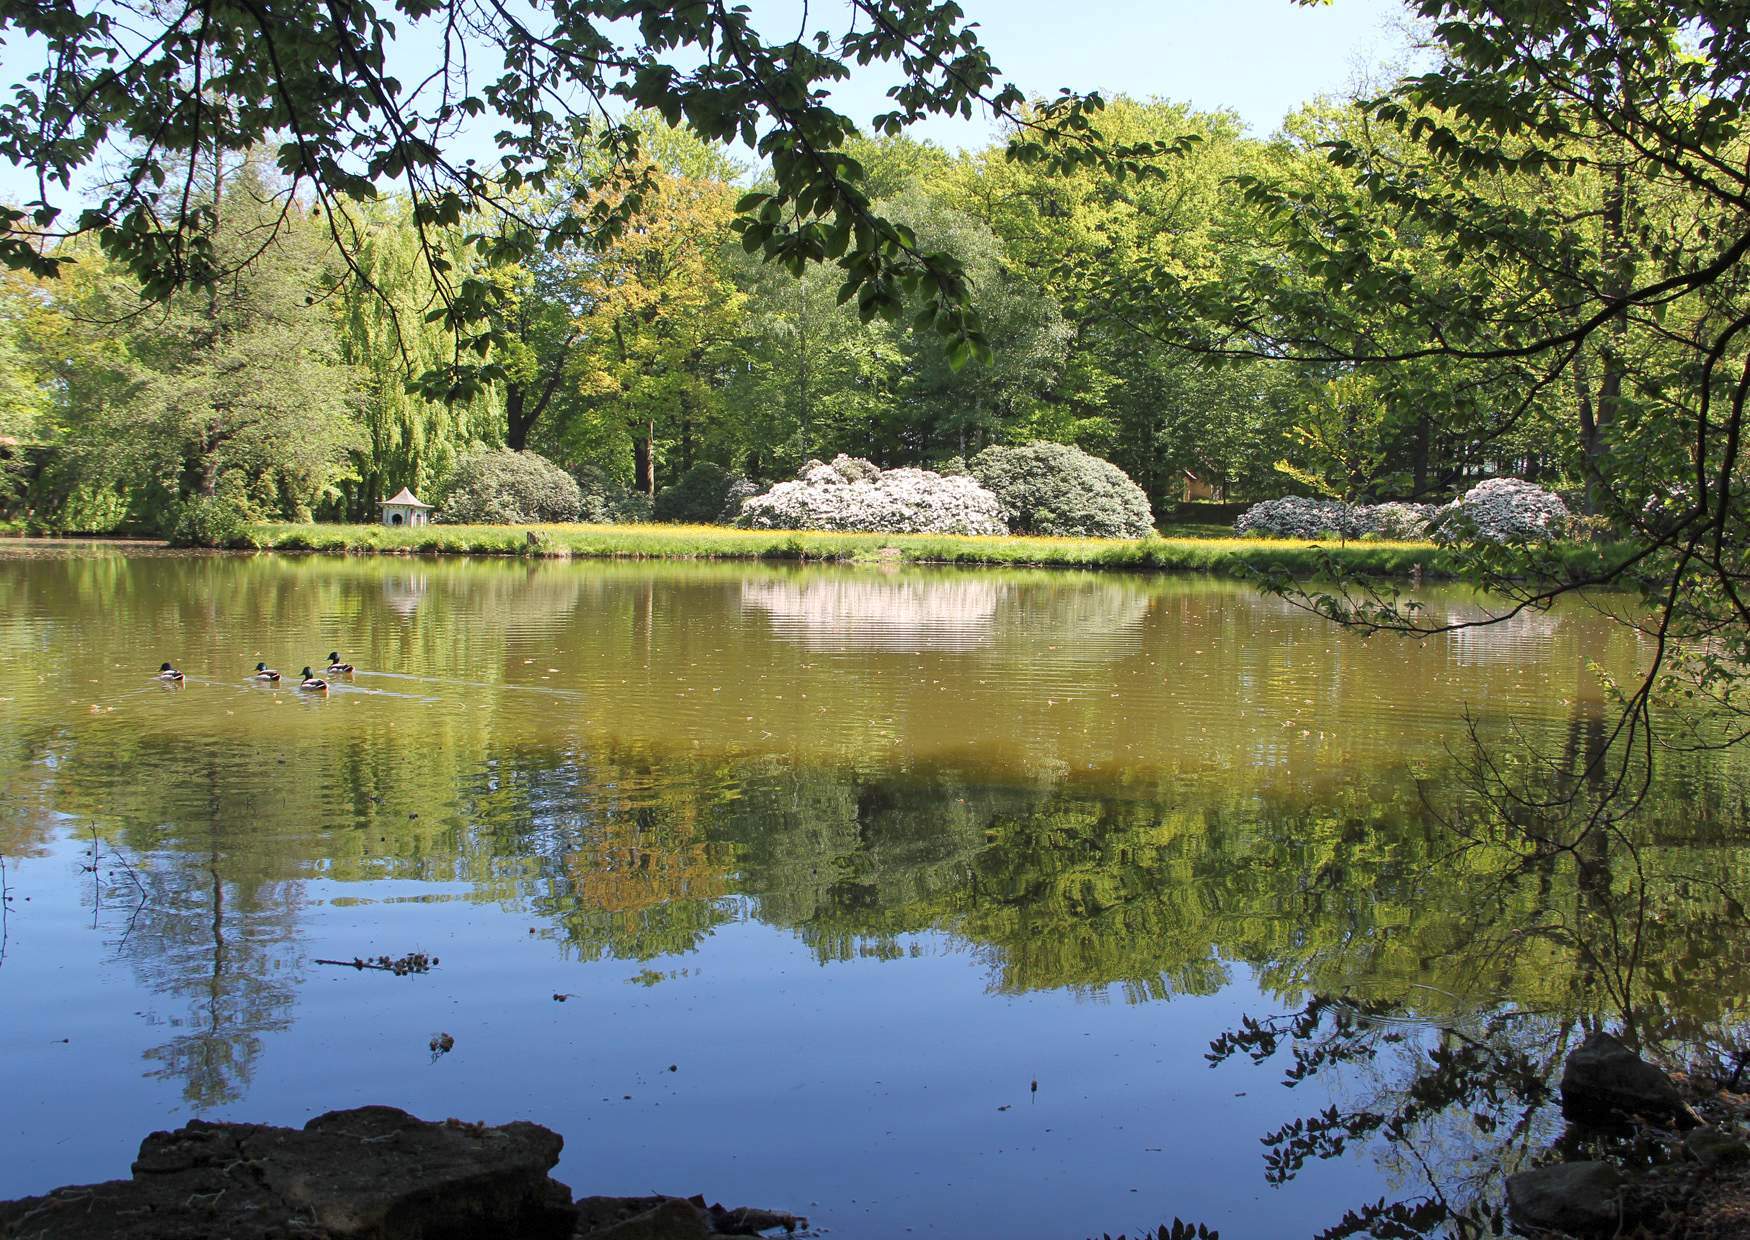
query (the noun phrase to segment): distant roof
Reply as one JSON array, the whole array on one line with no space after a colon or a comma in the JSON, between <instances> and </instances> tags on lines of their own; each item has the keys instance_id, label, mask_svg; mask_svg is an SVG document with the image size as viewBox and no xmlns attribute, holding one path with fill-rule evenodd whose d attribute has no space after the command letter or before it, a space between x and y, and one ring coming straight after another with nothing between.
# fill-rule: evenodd
<instances>
[{"instance_id":1,"label":"distant roof","mask_svg":"<svg viewBox=\"0 0 1750 1240\"><path fill-rule=\"evenodd\" d=\"M408 488L403 487L399 493L390 499L380 502L380 506L409 506L423 508L428 508L432 506L419 501Z\"/></svg>"}]
</instances>

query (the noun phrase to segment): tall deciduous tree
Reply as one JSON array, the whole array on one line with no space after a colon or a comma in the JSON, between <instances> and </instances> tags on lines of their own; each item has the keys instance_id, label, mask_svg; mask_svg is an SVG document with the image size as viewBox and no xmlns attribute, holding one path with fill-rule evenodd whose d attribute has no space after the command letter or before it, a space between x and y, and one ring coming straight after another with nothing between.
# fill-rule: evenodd
<instances>
[{"instance_id":1,"label":"tall deciduous tree","mask_svg":"<svg viewBox=\"0 0 1750 1240\"><path fill-rule=\"evenodd\" d=\"M0 274L0 437L27 440L48 429L44 424L52 402L49 378L38 346L59 333L58 325L49 321L57 317L55 309L27 277L11 272Z\"/></svg>"},{"instance_id":2,"label":"tall deciduous tree","mask_svg":"<svg viewBox=\"0 0 1750 1240\"><path fill-rule=\"evenodd\" d=\"M321 304L324 240L302 217L287 218L256 165L247 161L232 169L222 188L223 212L210 215L218 228L207 241L233 274L207 290L183 289L161 302L142 299L130 279L89 252L80 257L92 267L67 304L77 342L66 358L60 389L67 464L80 487L122 496L133 519L162 528L182 500L225 494L247 510L306 519L315 505L331 498L348 471L348 451L359 444L352 375L341 360L327 311Z\"/></svg>"},{"instance_id":3,"label":"tall deciduous tree","mask_svg":"<svg viewBox=\"0 0 1750 1240\"><path fill-rule=\"evenodd\" d=\"M1218 282L1256 245L1246 214L1237 210L1230 179L1282 154L1244 137L1237 118L1224 114L1201 114L1172 103L1119 98L1108 108L1103 125L1116 141L1151 144L1181 152L1152 178L1120 177L1114 169L1090 166L1069 170L1004 157L1000 150L983 151L969 162L961 199L1001 237L1006 262L1057 300L1070 331L1060 381L1040 389L1049 412L1042 414L1040 430L1108 455L1141 483L1156 504L1174 497L1184 469L1221 473L1239 483L1266 481L1302 388L1295 376L1264 370L1214 372L1197 357L1158 346L1140 333L1106 292L1106 285L1145 267Z\"/></svg>"},{"instance_id":4,"label":"tall deciduous tree","mask_svg":"<svg viewBox=\"0 0 1750 1240\"><path fill-rule=\"evenodd\" d=\"M634 223L612 243L592 253L579 285L587 309L578 321L583 347L576 381L595 425L616 427L633 452L635 489L655 494L659 436L678 447L677 473L689 468L699 434L718 411L717 371L739 336L739 317L745 298L730 279L725 255L730 242L734 191L724 183L651 168ZM608 198L629 191L611 182L596 191Z\"/></svg>"}]
</instances>

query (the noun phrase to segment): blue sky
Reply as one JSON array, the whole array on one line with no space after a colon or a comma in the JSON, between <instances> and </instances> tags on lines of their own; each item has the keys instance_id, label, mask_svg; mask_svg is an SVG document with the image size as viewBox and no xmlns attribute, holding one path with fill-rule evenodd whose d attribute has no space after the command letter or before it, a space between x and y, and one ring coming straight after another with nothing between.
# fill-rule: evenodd
<instances>
[{"instance_id":1,"label":"blue sky","mask_svg":"<svg viewBox=\"0 0 1750 1240\"><path fill-rule=\"evenodd\" d=\"M1277 0L961 0L1001 70L1030 94L1054 94L1060 87L1172 99L1202 110L1233 110L1258 135L1268 135L1291 109L1319 94L1341 91L1359 72L1393 56L1400 45L1401 0L1337 0L1313 7ZM861 124L887 107L883 92L894 78L877 70L859 72L835 94L841 108ZM980 146L995 132L987 117L968 120L933 119L912 131L950 147ZM750 0L759 27L775 40L797 28L804 0ZM34 195L34 180L18 169L0 165L0 198L17 201ZM0 73L6 83L36 67L28 47L0 48ZM845 13L841 0L811 0L809 29L841 26ZM455 156L489 159L493 153L486 138L496 126L480 122ZM404 81L418 80L426 46L416 37L398 58Z\"/></svg>"},{"instance_id":2,"label":"blue sky","mask_svg":"<svg viewBox=\"0 0 1750 1240\"><path fill-rule=\"evenodd\" d=\"M1331 4L1308 8L1289 0L960 0L999 67L1030 94L1054 94L1060 87L1172 99L1202 110L1233 110L1260 136L1269 134L1289 111L1318 94L1341 91L1361 68L1392 57L1403 41L1395 28L1404 10L1399 0L1332 0ZM977 145L990 136L989 122L935 121L917 131L947 146ZM841 94L845 110L861 122L882 109L885 81L871 79L849 85ZM759 0L751 6L762 18L782 12L798 13L799 6L786 0ZM837 8L816 3L817 14Z\"/></svg>"}]
</instances>

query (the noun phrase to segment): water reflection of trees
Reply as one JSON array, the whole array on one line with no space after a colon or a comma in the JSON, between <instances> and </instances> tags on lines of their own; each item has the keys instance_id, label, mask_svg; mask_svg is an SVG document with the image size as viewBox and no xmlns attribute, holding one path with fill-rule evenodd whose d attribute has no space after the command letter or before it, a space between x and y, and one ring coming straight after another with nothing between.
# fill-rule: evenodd
<instances>
[{"instance_id":1,"label":"water reflection of trees","mask_svg":"<svg viewBox=\"0 0 1750 1240\"><path fill-rule=\"evenodd\" d=\"M129 963L164 999L169 1027L150 1064L204 1107L245 1087L264 1037L291 1022L307 882L439 881L545 920L577 959L643 959L692 949L724 921L751 916L791 931L824 961L896 953L905 935L935 930L969 946L1000 993L1061 989L1146 1001L1208 992L1250 975L1278 1006L1320 1018L1276 1049L1305 1044L1341 1101L1336 1121L1279 1139L1379 1141L1407 1184L1435 1165L1449 1206L1487 1201L1488 1172L1545 1136L1546 1112L1509 1084L1546 1076L1574 1027L1630 1017L1645 1036L1677 1042L1716 1036L1750 979L1743 943L1744 773L1699 755L1671 760L1640 819L1585 835L1586 780L1549 787L1548 772L1584 770L1602 718L1574 630L1525 631L1577 667L1570 715L1522 738L1491 790L1456 737L1451 758L1401 738L1448 727L1460 690L1430 679L1423 713L1354 705L1426 670L1404 646L1336 646L1280 604L1237 606L1230 586L1102 578L1061 587L1023 574L890 580L862 571L807 576L713 571L415 564L394 571L421 584L411 616L387 604L380 566L191 559L139 574L124 561L79 562L52 579L0 577L18 616L125 613L128 640L148 648L179 633L298 632L436 677L462 669L488 687L396 709L184 711L151 727L41 698L0 719L0 852L38 849L54 830L96 831L133 859L150 896L132 928L105 923ZM748 606L808 630L891 615L904 642L871 659L802 659L763 630L727 627ZM521 667L545 643L634 678L523 710L510 690L540 692ZM740 744L740 724L776 694L835 704L766 745ZM1146 682L1202 685L1192 708L1113 719L1112 699ZM1463 683L1525 703L1512 668L1456 650ZM38 620L0 627L0 660L28 663L53 632ZM927 645L969 615L977 650ZM99 664L138 659L139 650L112 636ZM933 738L914 753L885 748L895 732ZM1043 644L1073 646L1073 658L1028 659ZM1315 703L1350 706L1339 720L1314 719ZM953 616L930 611L945 582ZM1487 1071L1465 1056L1490 1046Z\"/></svg>"},{"instance_id":2,"label":"water reflection of trees","mask_svg":"<svg viewBox=\"0 0 1750 1240\"><path fill-rule=\"evenodd\" d=\"M233 764L199 748L178 746L168 761L155 743L106 753L102 770L92 771L77 751L58 754L56 767L95 777L96 796L72 799L79 828L92 839L91 897L100 928L152 991L169 1003L161 1019L169 1036L146 1053L150 1076L179 1080L187 1103L204 1110L235 1100L246 1092L266 1035L290 1027L301 953L297 934L307 862L285 856L269 837L282 824L258 812L258 795L242 786ZM137 761L147 770L177 769L179 779L133 783L125 777ZM309 811L292 797L282 814Z\"/></svg>"},{"instance_id":3,"label":"water reflection of trees","mask_svg":"<svg viewBox=\"0 0 1750 1240\"><path fill-rule=\"evenodd\" d=\"M165 1019L170 1036L146 1053L150 1076L180 1081L185 1100L199 1111L234 1101L246 1093L266 1035L290 1028L301 957L296 938L301 886L293 883L253 883L227 878L216 840L203 868L184 864L151 867L141 914L127 932L121 951L155 992L175 1005Z\"/></svg>"},{"instance_id":4,"label":"water reflection of trees","mask_svg":"<svg viewBox=\"0 0 1750 1240\"><path fill-rule=\"evenodd\" d=\"M855 939L938 926L989 949L993 986L1002 990L1122 987L1134 998L1213 990L1237 964L1251 967L1267 987L1289 997L1319 989L1394 999L1421 987L1418 1010L1459 1009L1505 995L1537 1008L1580 1013L1610 1004L1611 991L1581 953L1602 900L1590 859L1555 853L1531 863L1508 849L1471 849L1454 856L1453 838L1409 779L1350 785L1322 798L1252 797L1210 789L1132 789L1125 797L1071 784L1025 791L988 787L944 773L919 780L828 779L810 788L785 779L747 792L720 817L718 831L736 841L744 886L764 920L795 927L823 956L843 955ZM1728 891L1745 849L1734 844L1664 846L1654 837L1639 855L1656 912L1641 948L1642 986L1674 1020L1686 1011L1705 1018L1715 995L1734 992L1746 980L1743 960L1726 948L1738 928ZM1720 974L1707 984L1651 963L1712 957Z\"/></svg>"},{"instance_id":5,"label":"water reflection of trees","mask_svg":"<svg viewBox=\"0 0 1750 1240\"><path fill-rule=\"evenodd\" d=\"M614 762L538 749L514 751L493 759L466 785L461 815L473 824L473 843L485 857L528 859L531 863L514 891L500 892L554 922L572 949L589 959L607 955L641 959L691 950L708 931L732 917L725 900L734 890L731 846L707 839L705 828L712 798L695 783L677 781L659 771L662 764L632 757Z\"/></svg>"},{"instance_id":6,"label":"water reflection of trees","mask_svg":"<svg viewBox=\"0 0 1750 1240\"><path fill-rule=\"evenodd\" d=\"M1315 1234L1323 1240L1354 1236L1409 1237L1436 1233L1469 1238L1503 1234L1502 1178L1554 1139L1562 1125L1550 1101L1550 1083L1575 1039L1575 1022L1566 1017L1511 1006L1487 1009L1437 1024L1411 1018L1400 1004L1385 1001L1357 1002L1343 996L1317 995L1292 1013L1245 1021L1213 1042L1209 1057L1216 1065L1241 1054L1258 1064L1277 1063L1289 1088L1317 1080L1332 1099L1328 1106L1301 1114L1264 1135L1263 1178L1275 1185L1293 1179L1321 1160L1336 1158L1358 1147L1370 1147L1395 1194L1355 1205Z\"/></svg>"},{"instance_id":7,"label":"water reflection of trees","mask_svg":"<svg viewBox=\"0 0 1750 1240\"><path fill-rule=\"evenodd\" d=\"M734 799L661 812L640 837L642 849L683 844L673 858L642 863L655 874L685 872L687 861L721 856L760 919L792 928L825 960L898 953L899 935L934 927L974 946L998 990L1118 990L1133 1001L1215 991L1244 968L1291 1014L1252 1022L1215 1042L1213 1056L1282 1060L1289 1085L1319 1078L1331 1103L1267 1133L1262 1175L1282 1181L1357 1147L1368 1147L1397 1192L1333 1218L1323 1236L1501 1233L1501 1177L1541 1152L1562 1131L1548 1085L1584 1030L1626 1023L1667 1047L1733 1042L1750 965L1739 948L1745 928L1740 879L1747 857L1741 782L1704 762L1672 763L1637 822L1557 842L1480 827L1501 821L1500 806L1448 778L1435 799L1410 772L1293 797L1164 784L1123 789L1059 780L997 785L948 769L898 774L780 767L738 774ZM1557 804L1595 746L1594 711L1578 710L1557 750L1569 767L1533 760L1551 781L1540 803ZM640 951L650 944L606 921L572 923L596 952Z\"/></svg>"},{"instance_id":8,"label":"water reflection of trees","mask_svg":"<svg viewBox=\"0 0 1750 1240\"><path fill-rule=\"evenodd\" d=\"M1320 1077L1337 1100L1264 1135L1266 1178L1278 1183L1360 1144L1370 1146L1397 1194L1355 1206L1319 1234L1321 1240L1360 1235L1500 1235L1505 1176L1565 1145L1569 1157L1595 1157L1615 1139L1590 1128L1565 1128L1551 1101L1551 1082L1583 1033L1609 1027L1669 1058L1715 1071L1735 1089L1750 1031L1742 1006L1746 918L1741 901L1747 815L1740 783L1701 763L1667 760L1659 782L1646 782L1638 817L1623 819L1602 704L1582 698L1558 747L1503 751L1476 737L1466 772L1448 783L1465 791L1442 826L1454 857L1489 857L1492 874L1467 888L1476 927L1466 954L1501 961L1513 978L1540 964L1559 984L1540 993L1516 985L1500 991L1500 1001L1433 1013L1410 993L1360 998L1319 978L1303 1008L1284 1016L1249 1018L1211 1044L1215 1063L1243 1053L1258 1063L1282 1062L1285 1086ZM1629 1140L1635 1162L1649 1156L1645 1146Z\"/></svg>"},{"instance_id":9,"label":"water reflection of trees","mask_svg":"<svg viewBox=\"0 0 1750 1240\"><path fill-rule=\"evenodd\" d=\"M1134 1002L1216 991L1243 969L1286 1004L1322 995L1393 1007L1406 1018L1452 1028L1503 1001L1565 1021L1602 1019L1633 999L1659 1037L1701 1037L1750 979L1743 953L1741 791L1729 773L1698 760L1673 769L1631 837L1624 827L1576 847L1539 850L1459 828L1451 805L1429 799L1426 766L1270 792L1160 775L1113 783L1042 772L1029 782L947 767L899 770L534 745L483 752L472 739L401 754L359 737L292 763L300 774L264 793L259 774L285 756L264 740L209 744L117 731L91 743L60 734L39 760L40 798L133 856L153 895L124 952L152 986L186 1006L156 1060L184 1080L191 1099L220 1100L244 1081L261 1035L289 1020L303 885L313 875L344 883L388 877L466 883L477 898L545 916L580 958L643 958L689 950L724 920L749 916L792 930L825 961L892 952L901 935L935 929L969 944L987 965L993 990L1116 991ZM1624 906L1644 909L1633 943L1620 938ZM140 771L178 771L177 779L139 779Z\"/></svg>"}]
</instances>

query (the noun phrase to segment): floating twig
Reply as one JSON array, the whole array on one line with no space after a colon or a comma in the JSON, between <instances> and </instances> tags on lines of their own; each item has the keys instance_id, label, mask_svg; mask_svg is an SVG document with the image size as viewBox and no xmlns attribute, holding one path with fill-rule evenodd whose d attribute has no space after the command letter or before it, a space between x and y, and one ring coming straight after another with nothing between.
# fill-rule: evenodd
<instances>
[{"instance_id":1,"label":"floating twig","mask_svg":"<svg viewBox=\"0 0 1750 1240\"><path fill-rule=\"evenodd\" d=\"M355 956L352 960L316 959L315 964L354 968L356 970L370 970L390 972L397 976L427 972L440 963L439 958L416 952L397 958L385 955L369 959Z\"/></svg>"},{"instance_id":2,"label":"floating twig","mask_svg":"<svg viewBox=\"0 0 1750 1240\"><path fill-rule=\"evenodd\" d=\"M6 859L4 854L0 852L0 967L4 964L9 938L8 916L12 899L6 872Z\"/></svg>"}]
</instances>

